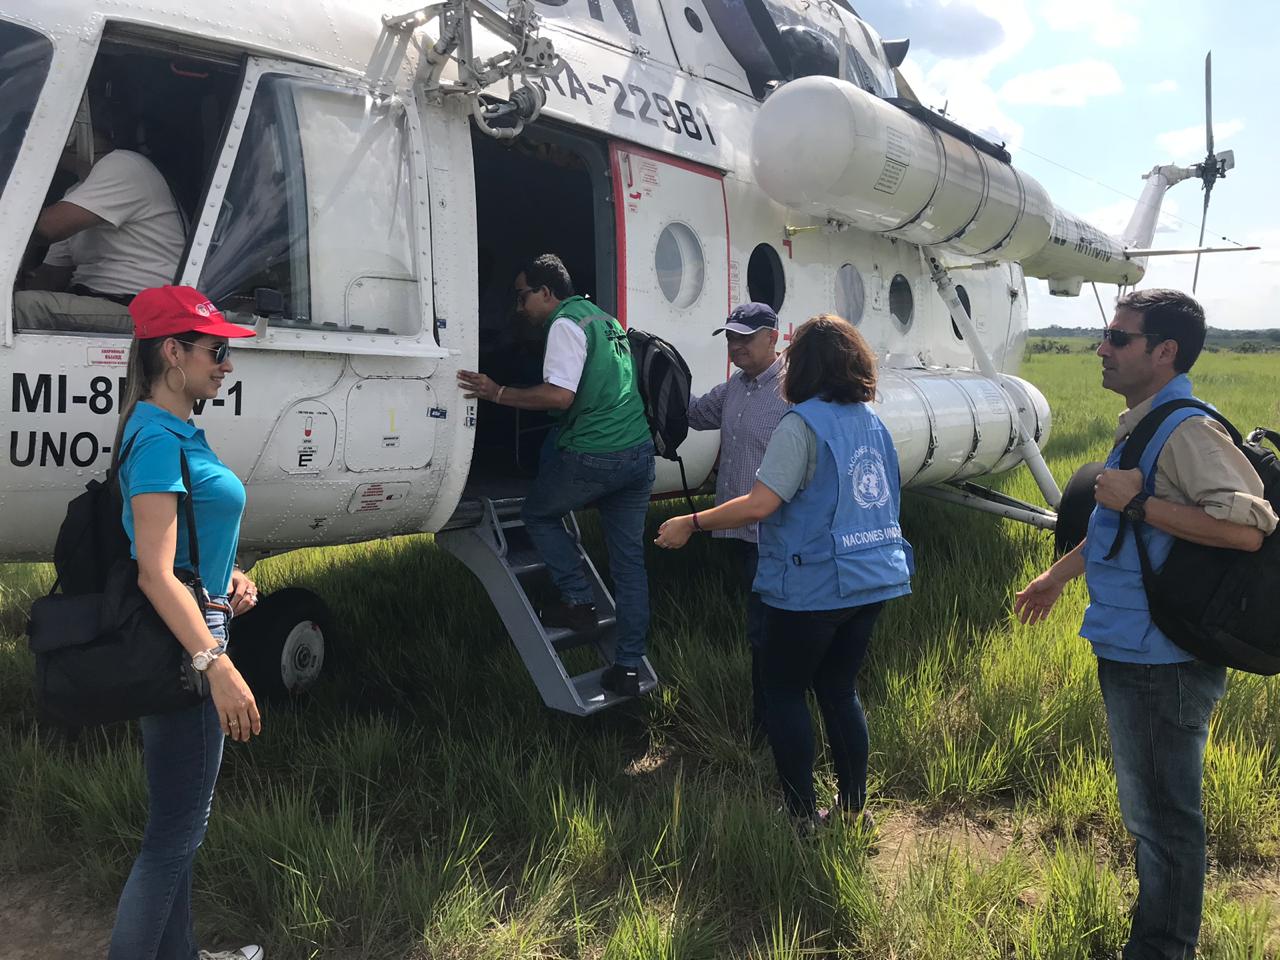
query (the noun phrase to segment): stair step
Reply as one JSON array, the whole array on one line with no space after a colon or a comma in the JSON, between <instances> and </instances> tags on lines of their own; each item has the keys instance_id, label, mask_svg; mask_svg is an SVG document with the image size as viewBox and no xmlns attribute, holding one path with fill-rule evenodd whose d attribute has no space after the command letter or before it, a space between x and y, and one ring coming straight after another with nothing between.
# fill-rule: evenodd
<instances>
[{"instance_id":1,"label":"stair step","mask_svg":"<svg viewBox=\"0 0 1280 960\"><path fill-rule=\"evenodd\" d=\"M595 628L579 631L566 628L544 628L548 639L558 651L564 651L596 641L603 630L613 627L616 623L616 617L610 615L600 620Z\"/></svg>"},{"instance_id":2,"label":"stair step","mask_svg":"<svg viewBox=\"0 0 1280 960\"><path fill-rule=\"evenodd\" d=\"M606 668L600 668L572 677L571 681L588 713L593 713L618 703L631 699L605 690L600 686L600 680ZM647 668L641 667L640 695L644 696L657 686L657 680Z\"/></svg>"}]
</instances>

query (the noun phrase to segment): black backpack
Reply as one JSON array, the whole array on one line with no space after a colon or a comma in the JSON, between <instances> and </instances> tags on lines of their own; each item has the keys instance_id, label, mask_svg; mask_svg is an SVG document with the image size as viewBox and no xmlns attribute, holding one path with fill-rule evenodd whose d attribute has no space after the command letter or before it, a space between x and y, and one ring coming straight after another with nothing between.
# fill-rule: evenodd
<instances>
[{"instance_id":1,"label":"black backpack","mask_svg":"<svg viewBox=\"0 0 1280 960\"><path fill-rule=\"evenodd\" d=\"M684 495L691 512L695 512L682 460L676 451L686 438L689 430L688 413L691 391L691 373L686 363L674 346L656 335L631 327L627 333L638 388L645 410L657 455L678 463Z\"/></svg>"},{"instance_id":2,"label":"black backpack","mask_svg":"<svg viewBox=\"0 0 1280 960\"><path fill-rule=\"evenodd\" d=\"M94 479L87 484L85 492L71 500L55 541L54 562L58 583L65 595L81 595L103 593L108 575L117 561L130 558L130 542L122 524L122 499L117 476L120 464L127 458L135 438L131 438L124 448L114 469L107 472L101 481Z\"/></svg>"},{"instance_id":3,"label":"black backpack","mask_svg":"<svg viewBox=\"0 0 1280 960\"><path fill-rule=\"evenodd\" d=\"M691 385L690 370L678 351L665 340L647 332L632 328L626 331L637 382L658 456L678 462L677 448L686 439L689 428L688 419Z\"/></svg>"},{"instance_id":4,"label":"black backpack","mask_svg":"<svg viewBox=\"0 0 1280 960\"><path fill-rule=\"evenodd\" d=\"M1135 533L1152 620L1171 641L1203 661L1263 675L1280 674L1280 536L1268 535L1257 552L1210 547L1177 538L1162 569L1153 571L1143 536ZM1217 411L1193 399L1177 399L1153 409L1133 430L1122 453L1118 469L1134 469L1160 424L1173 412L1188 407L1198 408L1223 425L1262 481L1265 499L1280 513L1280 459L1262 444L1266 439L1280 451L1280 434L1259 427L1244 440L1236 428ZM1127 530L1123 518L1111 551L1115 552Z\"/></svg>"}]
</instances>

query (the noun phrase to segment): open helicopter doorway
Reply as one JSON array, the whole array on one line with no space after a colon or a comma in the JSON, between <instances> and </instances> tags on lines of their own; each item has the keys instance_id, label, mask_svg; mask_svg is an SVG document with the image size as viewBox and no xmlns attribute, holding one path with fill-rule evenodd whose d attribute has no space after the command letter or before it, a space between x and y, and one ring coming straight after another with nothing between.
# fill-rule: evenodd
<instances>
[{"instance_id":1,"label":"open helicopter doorway","mask_svg":"<svg viewBox=\"0 0 1280 960\"><path fill-rule=\"evenodd\" d=\"M539 124L512 141L498 141L472 129L476 195L479 324L479 369L501 385L526 386L542 383L543 331L517 316L513 280L524 265L542 253L555 253L565 263L577 293L588 296L604 310L614 313L616 296L613 213L604 144L551 125ZM466 494L497 499L524 496L537 470L539 450L554 422L548 414L483 403L478 405L475 447Z\"/></svg>"}]
</instances>

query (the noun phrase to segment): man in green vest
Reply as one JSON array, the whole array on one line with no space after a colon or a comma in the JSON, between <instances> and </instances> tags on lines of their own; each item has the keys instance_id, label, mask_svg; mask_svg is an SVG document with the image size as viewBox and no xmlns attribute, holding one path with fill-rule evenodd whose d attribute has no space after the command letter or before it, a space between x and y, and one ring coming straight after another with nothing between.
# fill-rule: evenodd
<instances>
[{"instance_id":1,"label":"man in green vest","mask_svg":"<svg viewBox=\"0 0 1280 960\"><path fill-rule=\"evenodd\" d=\"M616 662L603 673L602 685L616 694L639 695L639 668L645 655L649 617L648 586L644 563L644 525L654 478L654 448L625 333L619 323L584 297L574 295L570 275L557 255L543 254L527 265L515 278L517 314L546 331L542 384L526 388L499 385L483 374L460 370L457 378L467 395L510 407L551 412L559 420L542 451L538 476L521 515L531 538L562 596L560 603L541 611L543 626L587 630L598 626L593 589L562 519L569 513L594 503L599 511L614 583L617 625Z\"/></svg>"}]
</instances>

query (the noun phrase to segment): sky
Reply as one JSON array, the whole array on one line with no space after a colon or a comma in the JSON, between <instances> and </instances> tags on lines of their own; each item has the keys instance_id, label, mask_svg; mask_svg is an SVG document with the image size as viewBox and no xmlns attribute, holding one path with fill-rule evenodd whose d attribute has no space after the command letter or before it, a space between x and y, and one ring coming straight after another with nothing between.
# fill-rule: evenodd
<instances>
[{"instance_id":1,"label":"sky","mask_svg":"<svg viewBox=\"0 0 1280 960\"><path fill-rule=\"evenodd\" d=\"M901 71L923 101L1009 148L1016 167L1040 181L1056 204L1117 235L1122 232L1144 185L1141 175L1160 163L1198 163L1205 155L1204 58L1213 51L1213 116L1215 151L1234 150L1237 167L1213 187L1204 245L1230 246L1223 238L1264 247L1257 252L1204 255L1196 294L1214 327L1241 329L1280 327L1280 186L1274 174L1280 159L1280 16L1269 0L950 0L853 0L856 10L886 39L910 38L912 47ZM1195 247L1203 200L1199 181L1187 180L1168 191L1153 247ZM1098 303L1087 283L1079 298L1050 298L1045 281L1028 277L1031 327L1101 325ZM1194 256L1150 258L1142 287L1167 286L1191 291ZM1097 288L1108 312L1117 292L1113 285Z\"/></svg>"}]
</instances>

